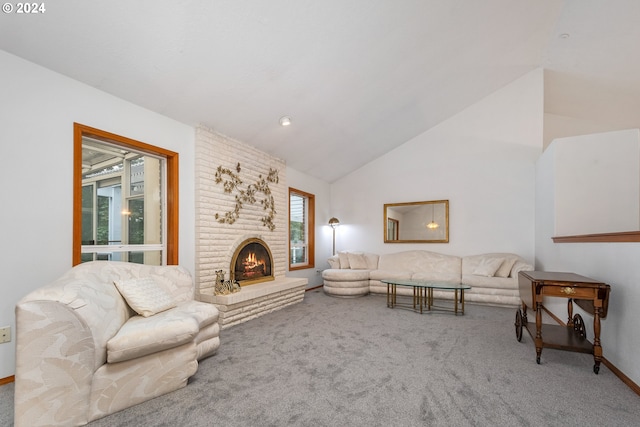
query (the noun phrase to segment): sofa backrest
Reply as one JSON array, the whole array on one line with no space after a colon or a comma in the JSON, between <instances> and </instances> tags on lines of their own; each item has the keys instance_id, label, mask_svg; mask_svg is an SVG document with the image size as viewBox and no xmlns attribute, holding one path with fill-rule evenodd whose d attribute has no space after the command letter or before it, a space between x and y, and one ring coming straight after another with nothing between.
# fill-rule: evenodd
<instances>
[{"instance_id":1,"label":"sofa backrest","mask_svg":"<svg viewBox=\"0 0 640 427\"><path fill-rule=\"evenodd\" d=\"M120 329L123 324L135 313L128 305L115 286L113 281L144 277L152 277L169 291L177 303L193 300L194 294L194 286L191 276L187 270L178 266L150 266L125 262L95 261L78 265L68 271L61 277L50 284L37 289L23 298L18 304L42 301L54 301L72 310L91 331L95 352L94 368L99 367L107 361L106 344Z\"/></svg>"},{"instance_id":2,"label":"sofa backrest","mask_svg":"<svg viewBox=\"0 0 640 427\"><path fill-rule=\"evenodd\" d=\"M93 341L94 355L94 370L106 362L106 342L115 334L131 315L129 308L113 284L107 284L100 276L100 270L84 264L66 272L63 276L51 283L35 290L18 302L20 317L16 319L18 328L22 327L24 332L34 327L33 321L37 316L40 309L48 312L47 316L42 316L43 320L47 318L50 324L55 324L58 319L53 313L53 309L47 308L51 304L55 304L71 313L89 330ZM43 330L50 325L37 325ZM66 332L62 332L62 339L66 339Z\"/></svg>"},{"instance_id":3,"label":"sofa backrest","mask_svg":"<svg viewBox=\"0 0 640 427\"><path fill-rule=\"evenodd\" d=\"M459 281L461 277L461 258L456 256L427 251L415 250L380 255L378 267L379 270L386 270L405 271L422 274L434 275L434 277L450 279Z\"/></svg>"},{"instance_id":4,"label":"sofa backrest","mask_svg":"<svg viewBox=\"0 0 640 427\"><path fill-rule=\"evenodd\" d=\"M361 269L374 270L378 269L379 254L357 251L342 251L331 257L327 260L332 269Z\"/></svg>"}]
</instances>

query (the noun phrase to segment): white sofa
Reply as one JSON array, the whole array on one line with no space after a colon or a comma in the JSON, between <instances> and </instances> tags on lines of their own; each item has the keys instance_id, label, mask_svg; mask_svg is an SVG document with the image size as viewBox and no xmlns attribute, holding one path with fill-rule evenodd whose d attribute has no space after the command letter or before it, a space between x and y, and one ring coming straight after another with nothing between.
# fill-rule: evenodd
<instances>
[{"instance_id":1,"label":"white sofa","mask_svg":"<svg viewBox=\"0 0 640 427\"><path fill-rule=\"evenodd\" d=\"M220 344L219 336L218 311L212 304L194 301L194 283L188 271L178 266L155 267L123 262L96 261L78 265L52 283L32 292L17 303L16 314L15 426L68 425L81 425L185 386L188 380L197 370L199 360L215 353Z\"/></svg>"},{"instance_id":2,"label":"white sofa","mask_svg":"<svg viewBox=\"0 0 640 427\"><path fill-rule=\"evenodd\" d=\"M341 252L327 260L331 268L323 271L324 291L329 295L345 297L353 297L366 295L370 293L387 294L387 285L380 280L393 279L436 281L469 285L473 288L465 292L465 301L499 305L517 306L521 302L518 289L518 271L532 271L533 267L518 255L510 253L491 253L461 257L420 250L412 250L380 255L363 252ZM440 291L433 294L437 298L453 298L453 292ZM412 295L413 290L408 287L397 287L398 295Z\"/></svg>"}]
</instances>

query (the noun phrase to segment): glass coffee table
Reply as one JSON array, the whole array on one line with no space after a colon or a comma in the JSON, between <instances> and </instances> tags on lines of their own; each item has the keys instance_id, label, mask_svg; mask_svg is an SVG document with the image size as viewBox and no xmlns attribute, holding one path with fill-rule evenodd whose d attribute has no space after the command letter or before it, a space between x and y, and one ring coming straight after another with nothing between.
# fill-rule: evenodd
<instances>
[{"instance_id":1,"label":"glass coffee table","mask_svg":"<svg viewBox=\"0 0 640 427\"><path fill-rule=\"evenodd\" d=\"M413 290L413 298L411 306L414 310L423 313L424 308L429 311L436 310L452 311L456 314L464 315L464 291L471 289L471 286L462 284L428 281L385 279L380 282L387 284L387 307L391 308L400 307L408 307L408 305L398 303L397 298L397 286L411 287ZM437 306L434 305L434 298L433 293L434 289L448 291L454 291L454 302L452 308Z\"/></svg>"}]
</instances>

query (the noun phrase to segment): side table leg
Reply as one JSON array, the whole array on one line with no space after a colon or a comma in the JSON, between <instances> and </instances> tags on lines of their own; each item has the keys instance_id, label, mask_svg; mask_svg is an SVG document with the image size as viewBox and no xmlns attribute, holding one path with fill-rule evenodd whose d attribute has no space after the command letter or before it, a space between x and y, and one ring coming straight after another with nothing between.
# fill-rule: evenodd
<instances>
[{"instance_id":1,"label":"side table leg","mask_svg":"<svg viewBox=\"0 0 640 427\"><path fill-rule=\"evenodd\" d=\"M599 374L599 369L602 358L602 349L600 339L600 331L601 327L600 320L601 307L594 307L594 340L593 347L594 361L594 365L593 369L595 374Z\"/></svg>"},{"instance_id":2,"label":"side table leg","mask_svg":"<svg viewBox=\"0 0 640 427\"><path fill-rule=\"evenodd\" d=\"M536 335L534 340L536 349L536 360L537 364L540 364L541 352L542 352L543 342L541 333L542 323L542 304L536 301Z\"/></svg>"}]
</instances>

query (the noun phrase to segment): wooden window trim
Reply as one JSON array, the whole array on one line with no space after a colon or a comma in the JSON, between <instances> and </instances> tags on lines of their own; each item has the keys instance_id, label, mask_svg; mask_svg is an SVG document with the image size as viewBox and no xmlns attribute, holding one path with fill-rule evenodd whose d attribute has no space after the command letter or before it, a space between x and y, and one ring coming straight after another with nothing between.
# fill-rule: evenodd
<instances>
[{"instance_id":1,"label":"wooden window trim","mask_svg":"<svg viewBox=\"0 0 640 427\"><path fill-rule=\"evenodd\" d=\"M606 243L640 242L640 231L632 231L630 232L600 233L596 234L575 235L569 236L556 236L552 237L553 243Z\"/></svg>"},{"instance_id":2,"label":"wooden window trim","mask_svg":"<svg viewBox=\"0 0 640 427\"><path fill-rule=\"evenodd\" d=\"M73 166L74 170L73 181L73 228L72 261L73 266L81 263L82 229L82 139L85 136L107 141L113 144L125 147L130 147L145 153L162 157L166 160L166 196L167 234L165 242L166 246L166 259L167 265L178 265L179 241L179 154L175 152L122 136L74 122L74 161Z\"/></svg>"},{"instance_id":3,"label":"wooden window trim","mask_svg":"<svg viewBox=\"0 0 640 427\"><path fill-rule=\"evenodd\" d=\"M287 257L288 261L289 271L301 270L306 269L315 268L315 195L290 187L289 188L289 201L290 201L292 193L301 195L307 198L309 203L308 208L308 255L308 263L305 265L292 266L290 262L291 247L290 226L290 208L289 206L288 249Z\"/></svg>"}]
</instances>

